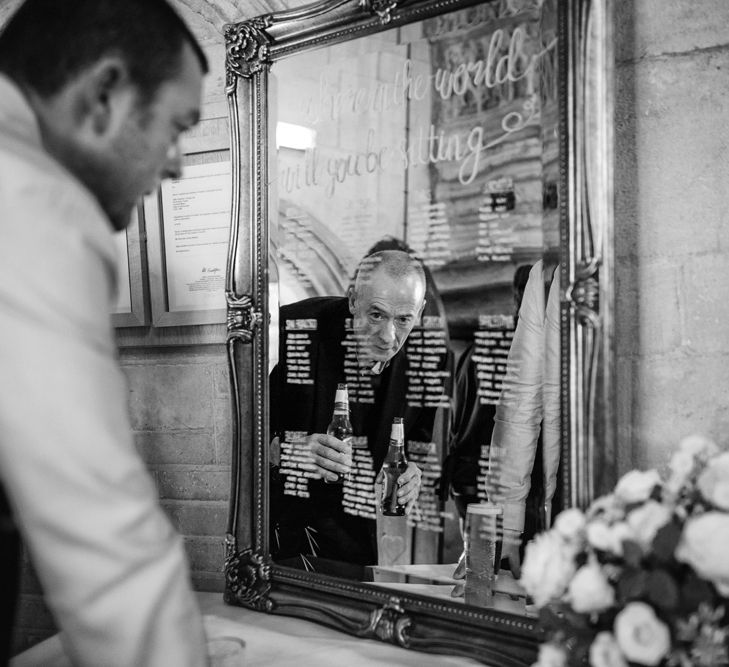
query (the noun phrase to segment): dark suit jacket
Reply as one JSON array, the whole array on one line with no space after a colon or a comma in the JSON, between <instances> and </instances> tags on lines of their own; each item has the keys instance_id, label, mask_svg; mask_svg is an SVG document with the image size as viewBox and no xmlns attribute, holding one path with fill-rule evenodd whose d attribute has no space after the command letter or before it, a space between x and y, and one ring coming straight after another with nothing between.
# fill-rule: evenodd
<instances>
[{"instance_id":1,"label":"dark suit jacket","mask_svg":"<svg viewBox=\"0 0 729 667\"><path fill-rule=\"evenodd\" d=\"M332 416L336 386L345 380L345 324L350 315L346 297L316 297L280 308L280 327L279 362L270 377L270 417L272 437L288 430L325 433ZM295 558L301 553L310 553L309 541L301 532L304 525L316 529L317 553L321 557L361 564L376 564L376 550L374 521L344 513L341 507L342 487L313 480L309 482L310 499L306 500L283 495L274 475L271 497L271 513L274 521L271 552L279 559ZM406 440L429 441L432 435L434 408L408 407L406 400L408 360L403 347L379 376L364 377L363 382L371 382L374 389L374 403L358 403L352 399L353 393L350 387L350 413L355 436L366 436L376 472L380 469L387 450L393 417L404 417ZM317 329L309 332L311 343L309 350L313 384L286 383L288 364L286 353L286 320L316 319Z\"/></svg>"}]
</instances>

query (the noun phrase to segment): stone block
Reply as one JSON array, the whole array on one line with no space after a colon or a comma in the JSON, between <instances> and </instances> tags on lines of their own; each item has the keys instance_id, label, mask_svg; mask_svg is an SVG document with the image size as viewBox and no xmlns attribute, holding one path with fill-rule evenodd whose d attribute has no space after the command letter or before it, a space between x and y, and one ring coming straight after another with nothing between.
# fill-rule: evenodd
<instances>
[{"instance_id":1,"label":"stone block","mask_svg":"<svg viewBox=\"0 0 729 667\"><path fill-rule=\"evenodd\" d=\"M701 433L713 438L726 447L726 434L729 429L729 415L722 400L715 399L729 394L729 354L700 356L679 352L650 358L644 358L635 364L633 394L636 398L633 408L633 434L634 466L644 469L654 467L665 471L669 459L681 438L696 433Z\"/></svg>"},{"instance_id":2,"label":"stone block","mask_svg":"<svg viewBox=\"0 0 729 667\"><path fill-rule=\"evenodd\" d=\"M137 448L145 462L152 464L216 464L215 440L212 428L192 431L175 431L171 432L149 431L135 432L134 437Z\"/></svg>"},{"instance_id":3,"label":"stone block","mask_svg":"<svg viewBox=\"0 0 729 667\"><path fill-rule=\"evenodd\" d=\"M729 283L729 262L726 254L712 253L686 257L680 269L679 279L680 321L682 344L694 353L707 356L714 352L718 361L723 360L727 352L727 342L729 338L729 301L726 288Z\"/></svg>"},{"instance_id":4,"label":"stone block","mask_svg":"<svg viewBox=\"0 0 729 667\"><path fill-rule=\"evenodd\" d=\"M176 529L182 534L188 536L224 536L226 528L228 507L227 501L170 501L164 500L162 505Z\"/></svg>"},{"instance_id":5,"label":"stone block","mask_svg":"<svg viewBox=\"0 0 729 667\"><path fill-rule=\"evenodd\" d=\"M726 244L723 213L729 209L729 190L724 185L729 177L729 156L717 128L724 127L729 110L729 97L726 93L726 71L729 67L729 50L639 63L632 71L621 71L622 82L620 87L624 95L632 94L634 101L633 117L626 99L618 105L618 116L624 126L616 126L616 132L626 131L627 135L616 140L616 192L619 196L616 205L616 237L622 235L622 225L632 225L634 252L640 256L678 256L701 252L712 252Z\"/></svg>"},{"instance_id":6,"label":"stone block","mask_svg":"<svg viewBox=\"0 0 729 667\"><path fill-rule=\"evenodd\" d=\"M189 558L190 566L193 572L200 571L210 573L215 572L219 572L222 579L225 555L223 537L222 535L219 537L189 537L184 539L185 549Z\"/></svg>"},{"instance_id":7,"label":"stone block","mask_svg":"<svg viewBox=\"0 0 729 667\"><path fill-rule=\"evenodd\" d=\"M230 465L232 457L232 406L229 398L216 398L214 403L215 434L214 438L216 458L216 462L220 465Z\"/></svg>"},{"instance_id":8,"label":"stone block","mask_svg":"<svg viewBox=\"0 0 729 667\"><path fill-rule=\"evenodd\" d=\"M230 397L230 369L226 361L213 365L213 377L214 381L215 397Z\"/></svg>"},{"instance_id":9,"label":"stone block","mask_svg":"<svg viewBox=\"0 0 729 667\"><path fill-rule=\"evenodd\" d=\"M669 260L644 258L641 263L636 288L638 295L638 327L634 334L638 333L638 355L647 356L668 352L680 347L682 343L680 320L680 308L679 293L680 273L677 267Z\"/></svg>"},{"instance_id":10,"label":"stone block","mask_svg":"<svg viewBox=\"0 0 729 667\"><path fill-rule=\"evenodd\" d=\"M635 394L638 384L636 380L637 359L630 357L621 357L617 352L615 383L617 388L615 405L616 413L616 458L615 462L616 474L618 478L633 467L633 413L637 398Z\"/></svg>"},{"instance_id":11,"label":"stone block","mask_svg":"<svg viewBox=\"0 0 729 667\"><path fill-rule=\"evenodd\" d=\"M641 320L640 319L640 307L641 287L639 277L640 268L636 256L628 255L619 260L620 271L616 271L615 275L614 324L615 346L616 354L623 357L631 357L639 354Z\"/></svg>"},{"instance_id":12,"label":"stone block","mask_svg":"<svg viewBox=\"0 0 729 667\"><path fill-rule=\"evenodd\" d=\"M630 60L718 47L729 43L729 5L725 0L702 0L698 2L689 0L615 0L615 47L617 60Z\"/></svg>"},{"instance_id":13,"label":"stone block","mask_svg":"<svg viewBox=\"0 0 729 667\"><path fill-rule=\"evenodd\" d=\"M210 469L203 468L192 470L156 470L155 473L159 494L162 499L195 500L227 500L230 495L230 470Z\"/></svg>"},{"instance_id":14,"label":"stone block","mask_svg":"<svg viewBox=\"0 0 729 667\"><path fill-rule=\"evenodd\" d=\"M126 370L129 381L131 419L133 429L138 431L203 429L208 428L212 429L213 423L212 397L213 391L212 371L208 365L191 364L128 366Z\"/></svg>"},{"instance_id":15,"label":"stone block","mask_svg":"<svg viewBox=\"0 0 729 667\"><path fill-rule=\"evenodd\" d=\"M194 591L223 593L225 589L225 580L224 573L219 571L211 572L193 571L191 575Z\"/></svg>"}]
</instances>

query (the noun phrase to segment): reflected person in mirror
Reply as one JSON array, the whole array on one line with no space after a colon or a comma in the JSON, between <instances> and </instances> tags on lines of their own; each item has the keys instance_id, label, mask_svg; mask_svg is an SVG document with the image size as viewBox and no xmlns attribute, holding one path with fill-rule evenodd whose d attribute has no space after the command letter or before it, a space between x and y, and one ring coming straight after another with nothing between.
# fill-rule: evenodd
<instances>
[{"instance_id":1,"label":"reflected person in mirror","mask_svg":"<svg viewBox=\"0 0 729 667\"><path fill-rule=\"evenodd\" d=\"M325 433L331 417L336 386L354 372L369 399L357 400L358 390L350 385L351 418L355 437L365 436L375 472L380 469L388 446L393 417L405 416L406 439L424 439L423 411L407 406L407 359L403 345L420 318L425 304L425 275L420 261L402 250L386 250L364 257L346 297L316 297L281 308L280 323L304 320L316 323L311 351L311 384L288 382L285 342L286 334L282 331L280 360L271 377L271 415L272 433L285 441L287 431L307 432L306 445L314 479L308 480L309 498L294 498L272 491L273 533L271 551L278 562L332 574L363 578L361 567L348 568L338 563L362 566L377 563L376 529L373 520L344 511L342 504L342 486L325 483L349 473L352 465L352 453L345 443ZM412 461L399 480L398 499L410 512L419 494L421 471ZM351 318L356 369L346 367L346 327ZM299 557L305 553L316 555L317 563L308 557L303 565Z\"/></svg>"},{"instance_id":2,"label":"reflected person in mirror","mask_svg":"<svg viewBox=\"0 0 729 667\"><path fill-rule=\"evenodd\" d=\"M556 490L560 453L560 341L559 268L539 260L531 269L519 313L519 317L507 360L507 369L495 413L490 452L488 488L489 499L503 507L503 557L508 558L512 572L518 577L520 573L520 554L525 526L526 507L537 452L541 450L544 493L539 510L541 516L537 530L547 529L551 523L551 503Z\"/></svg>"},{"instance_id":3,"label":"reflected person in mirror","mask_svg":"<svg viewBox=\"0 0 729 667\"><path fill-rule=\"evenodd\" d=\"M0 359L4 380L0 387L0 493L7 502L0 502L0 605L2 612L0 664L7 658L14 594L19 576L18 532L27 548L70 661L75 665L199 667L208 663L202 619L190 583L189 568L183 544L160 505L156 486L134 446L127 406L129 395L118 360L109 314L114 301L117 269L113 233L127 227L134 206L164 178L181 174L180 134L199 119L203 76L209 70L205 55L182 19L163 0L25 0L0 33Z\"/></svg>"},{"instance_id":4,"label":"reflected person in mirror","mask_svg":"<svg viewBox=\"0 0 729 667\"><path fill-rule=\"evenodd\" d=\"M488 500L503 508L503 532L500 562L506 560L514 577L519 578L527 512L533 474L543 476L536 491L538 507L533 511L540 516L530 518L529 537L549 527L551 520L551 504L555 494L560 454L560 388L559 270L539 259L531 268L518 308L517 323L507 359L507 368L490 431L490 449L487 488ZM465 552L460 558L453 577L462 580L465 576ZM464 584L459 582L450 595L457 597L464 595ZM467 497L468 502L480 502L474 493ZM536 460L539 452L542 461Z\"/></svg>"},{"instance_id":5,"label":"reflected person in mirror","mask_svg":"<svg viewBox=\"0 0 729 667\"><path fill-rule=\"evenodd\" d=\"M458 359L455 374L453 409L449 426L449 437L448 454L444 463L439 492L442 501L447 501L449 497L453 498L459 517L460 527L462 533L468 504L480 502L477 490L480 458L483 448L490 445L494 423L495 403L484 400L479 396L480 373L476 343L472 341ZM512 282L512 294L514 301L514 321L518 322L520 308L532 265L526 264L517 267Z\"/></svg>"}]
</instances>

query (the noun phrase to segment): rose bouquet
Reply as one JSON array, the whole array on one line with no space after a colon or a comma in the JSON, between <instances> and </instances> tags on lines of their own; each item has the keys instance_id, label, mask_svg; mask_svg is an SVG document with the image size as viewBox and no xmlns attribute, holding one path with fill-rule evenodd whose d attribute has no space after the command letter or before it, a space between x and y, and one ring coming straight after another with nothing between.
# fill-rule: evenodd
<instances>
[{"instance_id":1,"label":"rose bouquet","mask_svg":"<svg viewBox=\"0 0 729 667\"><path fill-rule=\"evenodd\" d=\"M718 667L729 663L729 452L720 453L714 443L698 435L683 440L670 462L670 477L663 481L656 471L632 471L621 478L612 494L596 499L585 512L571 508L558 515L552 529L537 536L527 547L521 582L540 610L540 622L549 641L541 645L537 667L624 667L638 665L677 667Z\"/></svg>"}]
</instances>

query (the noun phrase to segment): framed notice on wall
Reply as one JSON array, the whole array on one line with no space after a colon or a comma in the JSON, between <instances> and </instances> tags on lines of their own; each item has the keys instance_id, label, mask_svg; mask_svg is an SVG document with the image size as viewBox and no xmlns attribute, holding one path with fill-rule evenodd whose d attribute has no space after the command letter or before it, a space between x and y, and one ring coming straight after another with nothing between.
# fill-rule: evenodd
<instances>
[{"instance_id":1,"label":"framed notice on wall","mask_svg":"<svg viewBox=\"0 0 729 667\"><path fill-rule=\"evenodd\" d=\"M145 198L144 210L147 229L152 323L155 327L222 323L226 321L225 278L230 225L231 181L230 161L227 151L218 151L207 154L186 156L186 163L181 178L165 181L156 193Z\"/></svg>"},{"instance_id":2,"label":"framed notice on wall","mask_svg":"<svg viewBox=\"0 0 729 667\"><path fill-rule=\"evenodd\" d=\"M146 302L146 298L143 244L143 230L140 220L139 212L137 208L133 211L131 223L125 230L115 235L115 242L117 249L118 264L117 287L117 299L111 311L112 323L114 327L129 327L144 326L148 324L148 308Z\"/></svg>"}]
</instances>

